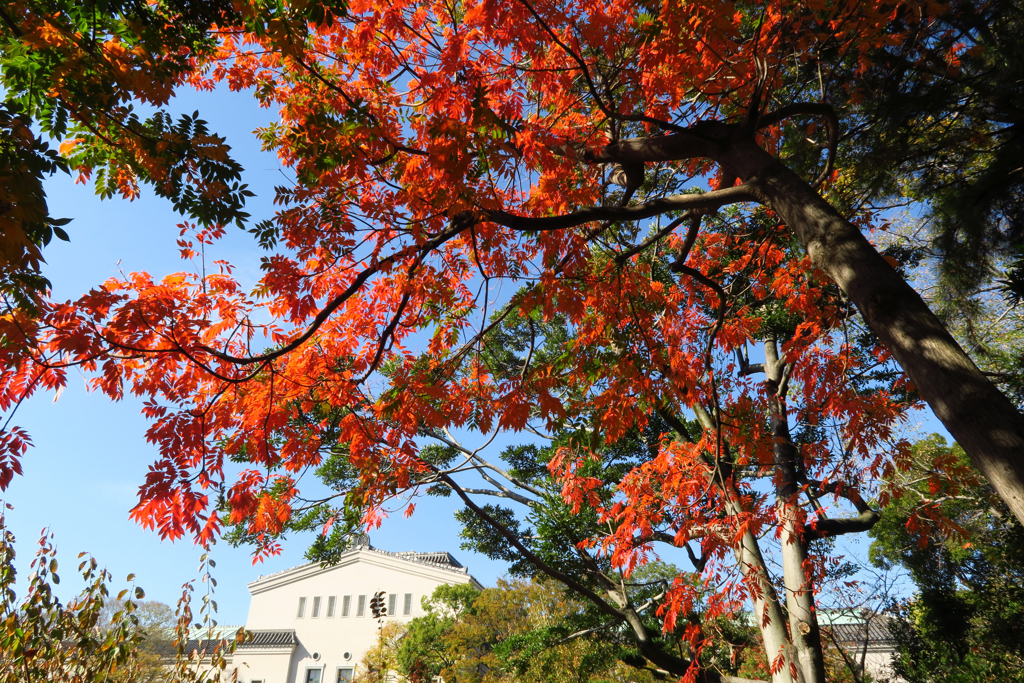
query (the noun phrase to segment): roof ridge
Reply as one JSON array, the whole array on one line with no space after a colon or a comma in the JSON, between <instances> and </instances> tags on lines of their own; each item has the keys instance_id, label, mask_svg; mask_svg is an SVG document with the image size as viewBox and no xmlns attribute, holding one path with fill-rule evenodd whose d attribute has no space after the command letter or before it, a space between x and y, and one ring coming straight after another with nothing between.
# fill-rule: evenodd
<instances>
[{"instance_id":1,"label":"roof ridge","mask_svg":"<svg viewBox=\"0 0 1024 683\"><path fill-rule=\"evenodd\" d=\"M468 570L455 560L446 550L439 553L423 553L416 551L386 551L378 548L370 547L368 550L385 555L432 566L459 574L468 574ZM426 555L440 555L442 554L450 559L451 563L432 560L421 556Z\"/></svg>"},{"instance_id":2,"label":"roof ridge","mask_svg":"<svg viewBox=\"0 0 1024 683\"><path fill-rule=\"evenodd\" d=\"M459 574L468 575L468 568L460 564L449 551L434 551L430 552L412 551L389 551L377 548L367 543L350 548L342 553L339 559L353 553L361 551L368 551L396 558L423 564ZM265 575L260 575L253 583L299 570L315 564L325 565L314 561L309 562ZM426 556L443 556L446 561L430 559ZM325 566L331 568L338 564Z\"/></svg>"}]
</instances>

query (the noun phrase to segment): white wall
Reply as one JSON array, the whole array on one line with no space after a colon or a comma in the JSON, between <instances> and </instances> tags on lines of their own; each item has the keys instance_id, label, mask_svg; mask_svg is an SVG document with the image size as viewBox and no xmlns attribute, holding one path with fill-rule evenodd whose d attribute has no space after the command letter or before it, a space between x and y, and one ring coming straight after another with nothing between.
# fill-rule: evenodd
<instances>
[{"instance_id":1,"label":"white wall","mask_svg":"<svg viewBox=\"0 0 1024 683\"><path fill-rule=\"evenodd\" d=\"M371 550L360 550L344 555L340 564L324 569L316 564L303 566L261 579L248 585L252 596L246 630L273 630L294 629L299 643L293 654L257 655L259 650L247 649L237 652L231 664L239 666L239 679L246 682L259 678L265 683L306 683L307 668L322 669L321 683L335 683L337 667L356 667L367 650L376 643L378 622L372 618L369 601L377 590L397 594L397 615L387 617L403 623L423 614L421 599L432 594L439 584L476 583L468 574L406 560ZM403 614L405 595L412 593L411 615ZM327 616L330 596L337 598L333 617ZM364 616L357 616L359 596L365 596ZM349 616L342 616L345 595L350 597ZM305 598L303 617L298 616L299 598ZM313 616L315 598L320 598L318 617Z\"/></svg>"},{"instance_id":2,"label":"white wall","mask_svg":"<svg viewBox=\"0 0 1024 683\"><path fill-rule=\"evenodd\" d=\"M282 649L260 649L236 651L231 661L231 666L238 669L238 682L245 683L254 680L262 680L266 683L287 683L291 664L291 647Z\"/></svg>"}]
</instances>

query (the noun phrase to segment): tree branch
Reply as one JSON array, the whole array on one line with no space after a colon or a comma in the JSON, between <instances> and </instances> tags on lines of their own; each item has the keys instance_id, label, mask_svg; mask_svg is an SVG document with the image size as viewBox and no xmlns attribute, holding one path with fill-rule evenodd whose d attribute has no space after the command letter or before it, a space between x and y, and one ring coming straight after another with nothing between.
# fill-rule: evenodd
<instances>
[{"instance_id":1,"label":"tree branch","mask_svg":"<svg viewBox=\"0 0 1024 683\"><path fill-rule=\"evenodd\" d=\"M804 532L807 539L818 539L868 531L880 520L881 516L878 512L870 510L855 517L849 518L833 518L819 519Z\"/></svg>"},{"instance_id":2,"label":"tree branch","mask_svg":"<svg viewBox=\"0 0 1024 683\"><path fill-rule=\"evenodd\" d=\"M494 223L517 230L549 231L573 228L590 222L609 221L626 221L641 220L672 211L692 209L714 210L728 204L759 201L751 187L740 185L699 194L682 194L651 200L639 205L624 207L588 207L566 215L539 217L519 216L498 210L484 210L461 212L452 218L452 229L460 232L474 225L486 222Z\"/></svg>"},{"instance_id":3,"label":"tree branch","mask_svg":"<svg viewBox=\"0 0 1024 683\"><path fill-rule=\"evenodd\" d=\"M428 463L429 467L434 470L437 475L438 479L442 481L462 499L463 503L468 507L479 517L487 523L521 553L523 557L543 572L589 600L602 612L621 621L625 617L622 613L590 589L569 576L552 567L525 546L519 538L475 503L459 485L447 475Z\"/></svg>"},{"instance_id":4,"label":"tree branch","mask_svg":"<svg viewBox=\"0 0 1024 683\"><path fill-rule=\"evenodd\" d=\"M290 342L270 352L256 356L238 357L204 345L198 347L207 353L223 361L240 365L264 362L284 355L299 347L312 337L324 322L343 304L358 293L372 276L393 265L402 258L418 252L420 257L439 247L471 226L472 225L454 225L421 245L412 245L378 261L365 269L357 276L346 290L327 303L314 318L312 322L302 334Z\"/></svg>"},{"instance_id":5,"label":"tree branch","mask_svg":"<svg viewBox=\"0 0 1024 683\"><path fill-rule=\"evenodd\" d=\"M815 495L831 494L835 496L844 498L852 503L860 514L855 517L833 518L825 518L821 517L806 528L805 532L808 539L824 538L868 531L880 520L882 514L870 508L856 489L841 482L831 482L825 485L815 480L806 480L809 487L814 490Z\"/></svg>"}]
</instances>

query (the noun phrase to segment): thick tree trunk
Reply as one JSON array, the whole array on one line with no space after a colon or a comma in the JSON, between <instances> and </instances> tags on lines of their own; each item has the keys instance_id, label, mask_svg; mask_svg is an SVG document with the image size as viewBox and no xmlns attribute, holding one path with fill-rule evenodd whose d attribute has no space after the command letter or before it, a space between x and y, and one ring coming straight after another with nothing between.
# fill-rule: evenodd
<instances>
[{"instance_id":1,"label":"thick tree trunk","mask_svg":"<svg viewBox=\"0 0 1024 683\"><path fill-rule=\"evenodd\" d=\"M831 277L857 307L867 323L900 364L926 402L1015 515L1024 524L1024 415L984 376L923 301L919 294L886 262L855 226L840 216L811 186L752 141L733 141L717 159L750 185L799 237L816 267Z\"/></svg>"},{"instance_id":2,"label":"thick tree trunk","mask_svg":"<svg viewBox=\"0 0 1024 683\"><path fill-rule=\"evenodd\" d=\"M792 440L788 420L786 364L779 356L776 339L765 340L765 371L772 434L775 471L776 510L781 530L781 548L786 606L789 618L790 635L795 651L795 658L805 683L825 683L824 660L820 632L814 600L814 586L807 567L807 542L802 512L800 508L800 490L797 476L799 452Z\"/></svg>"},{"instance_id":3,"label":"thick tree trunk","mask_svg":"<svg viewBox=\"0 0 1024 683\"><path fill-rule=\"evenodd\" d=\"M795 232L815 264L838 284L860 311L864 319L903 368L930 407L1019 520L1024 524L1024 416L978 369L912 287L881 256L854 225L842 218L810 185L756 144L750 132L722 122L708 121L669 135L621 140L598 151L586 151L580 158L591 163L626 163L672 161L699 158L711 159L720 164L727 176L738 177ZM574 225L597 217L582 211ZM720 195L723 204L729 199Z\"/></svg>"}]
</instances>

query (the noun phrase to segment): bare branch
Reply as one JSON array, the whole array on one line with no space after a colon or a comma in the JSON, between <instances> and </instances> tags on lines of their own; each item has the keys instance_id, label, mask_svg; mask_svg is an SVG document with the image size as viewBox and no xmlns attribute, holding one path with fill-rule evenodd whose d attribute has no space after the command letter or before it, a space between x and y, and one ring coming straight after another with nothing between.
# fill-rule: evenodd
<instances>
[{"instance_id":1,"label":"bare branch","mask_svg":"<svg viewBox=\"0 0 1024 683\"><path fill-rule=\"evenodd\" d=\"M843 482L831 482L826 484L813 480L807 480L807 484L817 496L829 494L844 498L852 503L859 513L856 517L832 518L825 518L819 515L819 519L807 528L806 533L808 538L823 538L868 531L878 522L881 517L880 513L870 508L855 487L847 485Z\"/></svg>"},{"instance_id":2,"label":"bare branch","mask_svg":"<svg viewBox=\"0 0 1024 683\"><path fill-rule=\"evenodd\" d=\"M435 432L428 432L428 435L458 450L468 456L468 458L478 463L477 469L483 468L490 469L514 485L527 491L539 497L543 495L543 492L513 476L502 468L479 456L479 452L493 441L498 432L493 435L484 446L473 451L466 448L453 439L450 434L443 436ZM481 476L485 477L489 482L505 491L510 493L507 488L490 479L485 473L481 472ZM524 498L521 502L530 505L534 502Z\"/></svg>"}]
</instances>

